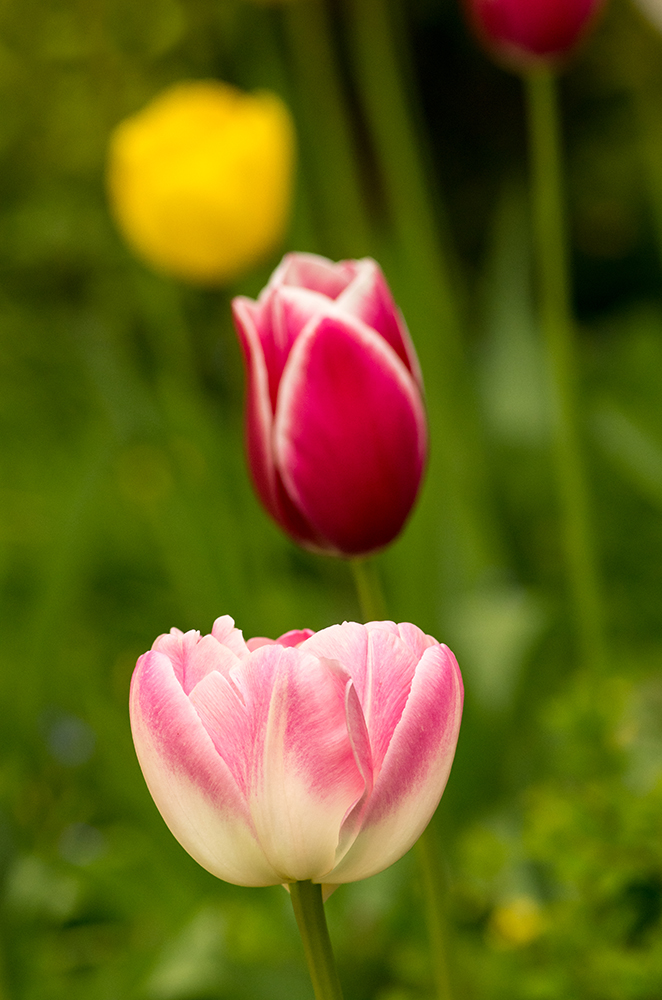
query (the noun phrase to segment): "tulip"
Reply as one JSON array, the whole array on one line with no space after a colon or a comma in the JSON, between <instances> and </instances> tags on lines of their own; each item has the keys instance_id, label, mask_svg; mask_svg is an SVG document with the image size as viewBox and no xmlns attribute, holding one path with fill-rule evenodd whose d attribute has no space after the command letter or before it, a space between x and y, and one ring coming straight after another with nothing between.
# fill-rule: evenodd
<instances>
[{"instance_id":1,"label":"tulip","mask_svg":"<svg viewBox=\"0 0 662 1000\"><path fill-rule=\"evenodd\" d=\"M290 112L276 95L266 92L250 95L216 81L189 81L176 84L157 96L147 107L118 125L111 138L108 167L108 186L111 204L118 226L138 255L158 270L197 284L225 284L244 272L270 253L282 238L289 211L292 184L294 133Z\"/></svg>"},{"instance_id":2,"label":"tulip","mask_svg":"<svg viewBox=\"0 0 662 1000\"><path fill-rule=\"evenodd\" d=\"M335 263L312 254L296 253L285 257L256 301L241 296L233 301L234 319L244 353L247 371L246 429L248 460L256 490L268 512L298 543L314 550L345 556L363 555L387 545L400 532L417 496L426 459L427 435L420 371L408 331L378 265L371 259Z\"/></svg>"},{"instance_id":3,"label":"tulip","mask_svg":"<svg viewBox=\"0 0 662 1000\"><path fill-rule=\"evenodd\" d=\"M139 659L132 680L130 700L131 725L138 758L152 796L171 832L199 864L218 877L239 885L260 886L306 880L331 887L371 876L393 863L409 849L429 822L445 787L454 754L461 717L463 690L459 669L451 651L413 625L382 622L336 624L315 634L307 630L289 632L277 639L244 639L229 616L218 618L209 636L173 629Z\"/></svg>"},{"instance_id":4,"label":"tulip","mask_svg":"<svg viewBox=\"0 0 662 1000\"><path fill-rule=\"evenodd\" d=\"M463 0L470 23L484 45L500 60L518 70L526 70L538 65L553 65L566 56L586 32L604 0Z\"/></svg>"}]
</instances>

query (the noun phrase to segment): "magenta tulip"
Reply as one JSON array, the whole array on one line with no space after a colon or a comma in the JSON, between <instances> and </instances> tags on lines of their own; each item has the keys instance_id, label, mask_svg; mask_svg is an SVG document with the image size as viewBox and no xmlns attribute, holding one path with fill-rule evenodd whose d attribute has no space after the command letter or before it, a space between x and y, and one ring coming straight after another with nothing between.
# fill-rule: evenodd
<instances>
[{"instance_id":1,"label":"magenta tulip","mask_svg":"<svg viewBox=\"0 0 662 1000\"><path fill-rule=\"evenodd\" d=\"M233 301L234 318L247 366L246 434L249 464L258 495L275 521L299 543L311 549L344 556L363 555L387 545L399 533L416 499L426 459L427 431L419 367L409 334L378 265L371 259L335 263L314 255L299 253L286 256L256 301L241 296Z\"/></svg>"},{"instance_id":2,"label":"magenta tulip","mask_svg":"<svg viewBox=\"0 0 662 1000\"><path fill-rule=\"evenodd\" d=\"M564 58L584 35L604 0L464 0L469 19L479 38L496 57L516 69L525 70L539 64L553 64Z\"/></svg>"},{"instance_id":3,"label":"magenta tulip","mask_svg":"<svg viewBox=\"0 0 662 1000\"><path fill-rule=\"evenodd\" d=\"M132 679L130 707L134 744L150 793L174 836L203 867L224 880L241 885L260 886L308 879L331 886L364 878L385 869L409 849L427 825L444 790L455 751L462 710L463 690L459 669L451 651L413 625L385 622L337 624L314 634L308 630L290 632L275 641L255 638L246 642L227 615L215 621L211 636L173 629L139 659Z\"/></svg>"}]
</instances>

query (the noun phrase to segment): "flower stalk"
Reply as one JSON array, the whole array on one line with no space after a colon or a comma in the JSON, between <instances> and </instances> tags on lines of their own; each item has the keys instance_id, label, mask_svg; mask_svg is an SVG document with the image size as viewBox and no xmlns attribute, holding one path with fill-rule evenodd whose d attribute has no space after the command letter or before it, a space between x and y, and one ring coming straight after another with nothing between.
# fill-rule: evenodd
<instances>
[{"instance_id":1,"label":"flower stalk","mask_svg":"<svg viewBox=\"0 0 662 1000\"><path fill-rule=\"evenodd\" d=\"M530 71L525 77L530 134L531 184L538 269L540 314L546 348L552 404L555 464L561 511L563 536L569 584L582 660L586 664L598 669L605 661L604 625L596 556L590 510L589 493L580 440L578 410L577 369L567 261L567 243L563 201L560 130L555 76L552 70L545 67Z\"/></svg>"},{"instance_id":2,"label":"flower stalk","mask_svg":"<svg viewBox=\"0 0 662 1000\"><path fill-rule=\"evenodd\" d=\"M435 832L436 818L434 814L415 845L425 905L427 928L431 951L432 966L437 1000L453 1000L448 968L447 947L447 925L445 909L443 901L445 888L439 846ZM386 617L386 603L377 569L374 562L354 558L351 563L361 613L366 620Z\"/></svg>"},{"instance_id":3,"label":"flower stalk","mask_svg":"<svg viewBox=\"0 0 662 1000\"><path fill-rule=\"evenodd\" d=\"M417 856L425 906L427 926L431 949L432 969L438 1000L452 1000L452 993L448 963L448 953L446 944L448 935L446 914L444 903L445 888L439 847L435 834L436 816L432 820L417 842L415 849Z\"/></svg>"},{"instance_id":4,"label":"flower stalk","mask_svg":"<svg viewBox=\"0 0 662 1000\"><path fill-rule=\"evenodd\" d=\"M353 576L361 615L364 621L383 620L386 616L386 604L377 567L372 561L357 558L350 561Z\"/></svg>"},{"instance_id":5,"label":"flower stalk","mask_svg":"<svg viewBox=\"0 0 662 1000\"><path fill-rule=\"evenodd\" d=\"M295 916L300 933L316 1000L342 1000L342 992L327 926L322 895L322 886L308 880L291 883L289 889Z\"/></svg>"}]
</instances>

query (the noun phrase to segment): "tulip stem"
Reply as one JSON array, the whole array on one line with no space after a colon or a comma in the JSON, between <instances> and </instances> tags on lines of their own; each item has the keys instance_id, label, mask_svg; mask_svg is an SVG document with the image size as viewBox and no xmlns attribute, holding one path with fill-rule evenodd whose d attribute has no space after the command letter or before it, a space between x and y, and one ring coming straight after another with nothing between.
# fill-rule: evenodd
<instances>
[{"instance_id":1,"label":"tulip stem","mask_svg":"<svg viewBox=\"0 0 662 1000\"><path fill-rule=\"evenodd\" d=\"M374 563L363 559L356 558L351 560L351 565L361 614L365 622L372 621L384 620L386 616L386 603L377 569Z\"/></svg>"},{"instance_id":2,"label":"tulip stem","mask_svg":"<svg viewBox=\"0 0 662 1000\"><path fill-rule=\"evenodd\" d=\"M499 564L502 557L489 506L490 489L487 480L477 403L463 335L463 312L458 280L443 211L432 192L417 122L415 91L401 38L406 22L406 3L389 0L345 0L356 85L375 155L378 172L377 190L383 190L392 239L386 238L380 250L389 278L415 338L423 372L428 372L426 400L433 449L418 514L409 537L416 556L400 564L409 578L400 580L412 603L433 622L438 620L439 610L456 602L459 588L471 588L487 569Z\"/></svg>"},{"instance_id":3,"label":"tulip stem","mask_svg":"<svg viewBox=\"0 0 662 1000\"><path fill-rule=\"evenodd\" d=\"M435 816L418 841L416 847L425 901L427 924L431 947L433 971L438 1000L451 1000L452 996L448 968L446 941L446 920L443 902L443 874L438 843L435 834ZM375 563L363 559L353 559L351 563L361 612L365 621L385 620L386 616L386 603Z\"/></svg>"},{"instance_id":4,"label":"tulip stem","mask_svg":"<svg viewBox=\"0 0 662 1000\"><path fill-rule=\"evenodd\" d=\"M296 920L301 936L316 1000L342 1000L342 992L328 931L322 898L322 886L308 881L299 881L290 884L289 888Z\"/></svg>"},{"instance_id":5,"label":"tulip stem","mask_svg":"<svg viewBox=\"0 0 662 1000\"><path fill-rule=\"evenodd\" d=\"M298 85L296 93L301 107L302 127L309 132L302 143L302 159L309 158L318 205L321 212L322 247L336 257L361 256L367 253L370 245L368 216L361 186L354 138L333 41L334 36L331 13L325 0L311 0L303 4L284 4L282 13L293 67Z\"/></svg>"},{"instance_id":6,"label":"tulip stem","mask_svg":"<svg viewBox=\"0 0 662 1000\"><path fill-rule=\"evenodd\" d=\"M445 945L447 937L447 922L444 901L444 875L441 862L441 852L437 842L435 816L417 842L416 846L425 904L428 931L431 945L432 966L438 1000L451 1000L452 996L448 964L447 950Z\"/></svg>"},{"instance_id":7,"label":"tulip stem","mask_svg":"<svg viewBox=\"0 0 662 1000\"><path fill-rule=\"evenodd\" d=\"M601 597L590 513L589 493L580 440L576 353L570 297L565 220L562 187L561 143L556 78L551 70L544 68L529 72L525 78L528 104L534 232L536 243L541 324L546 347L553 414L553 445L568 577L581 656L585 664L598 669L606 661Z\"/></svg>"}]
</instances>

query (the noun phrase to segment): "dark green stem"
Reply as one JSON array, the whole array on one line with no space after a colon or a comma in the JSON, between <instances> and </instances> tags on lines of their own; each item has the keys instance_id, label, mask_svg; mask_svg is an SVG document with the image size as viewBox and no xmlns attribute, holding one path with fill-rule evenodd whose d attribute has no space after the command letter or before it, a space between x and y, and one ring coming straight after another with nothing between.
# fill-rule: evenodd
<instances>
[{"instance_id":1,"label":"dark green stem","mask_svg":"<svg viewBox=\"0 0 662 1000\"><path fill-rule=\"evenodd\" d=\"M316 1000L342 1000L342 993L327 927L322 896L322 886L308 881L299 881L289 885L293 908L304 949Z\"/></svg>"},{"instance_id":2,"label":"dark green stem","mask_svg":"<svg viewBox=\"0 0 662 1000\"><path fill-rule=\"evenodd\" d=\"M605 648L603 614L590 512L589 494L580 441L574 331L571 312L564 202L562 190L561 144L556 79L549 69L537 69L526 76L530 139L531 177L538 273L540 313L549 369L554 425L554 451L568 576L582 661L596 669L605 663Z\"/></svg>"}]
</instances>

